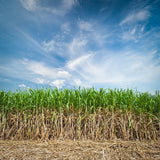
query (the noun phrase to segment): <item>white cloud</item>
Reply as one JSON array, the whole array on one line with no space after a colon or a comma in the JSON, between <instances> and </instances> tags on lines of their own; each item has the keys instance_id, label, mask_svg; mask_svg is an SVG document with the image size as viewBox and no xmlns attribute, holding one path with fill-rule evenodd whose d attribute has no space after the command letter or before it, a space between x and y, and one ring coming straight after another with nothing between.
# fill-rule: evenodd
<instances>
[{"instance_id":1,"label":"white cloud","mask_svg":"<svg viewBox=\"0 0 160 160\"><path fill-rule=\"evenodd\" d=\"M81 66L86 64L87 62L86 61L90 58L92 58L90 57L94 54L86 54L88 55L84 55L75 59L68 62L67 64L67 68L72 69L70 70L74 70L78 67L82 67Z\"/></svg>"},{"instance_id":2,"label":"white cloud","mask_svg":"<svg viewBox=\"0 0 160 160\"><path fill-rule=\"evenodd\" d=\"M158 78L160 74L160 66L156 66L149 54L144 55L140 53L136 53L136 51L131 51L129 52L120 52L116 54L112 54L113 53L111 51L109 54L103 55L100 59L97 57L99 53L91 58L90 57L89 59L90 55L86 56L87 57L83 56L75 60L69 62L67 66L70 70L71 69L78 74L80 78L87 82L91 85L106 83L111 83L117 85L122 84L124 85L129 83L131 84L136 82L144 83L148 83L152 82ZM76 84L84 84L79 80L78 79L73 82ZM111 54L113 55L112 56L108 56Z\"/></svg>"},{"instance_id":3,"label":"white cloud","mask_svg":"<svg viewBox=\"0 0 160 160\"><path fill-rule=\"evenodd\" d=\"M48 58L53 58L55 53L57 55L64 57L62 56L66 56L67 52L66 54L66 45L68 49L68 44L66 43L60 38L63 38L58 36L60 35L58 35L53 39L52 39L49 41L43 41L42 44L43 51L47 54L44 55L50 57ZM53 60L56 61L56 60L57 59ZM49 53L51 54L48 54Z\"/></svg>"},{"instance_id":4,"label":"white cloud","mask_svg":"<svg viewBox=\"0 0 160 160\"><path fill-rule=\"evenodd\" d=\"M61 70L57 72L58 77L62 77L65 78L70 77L70 76L69 72L62 70Z\"/></svg>"},{"instance_id":5,"label":"white cloud","mask_svg":"<svg viewBox=\"0 0 160 160\"><path fill-rule=\"evenodd\" d=\"M40 63L35 61L30 61L32 62L28 62L28 64L26 66L27 69L33 73L36 74L43 76L46 76L54 74L53 73L52 69L47 67Z\"/></svg>"},{"instance_id":6,"label":"white cloud","mask_svg":"<svg viewBox=\"0 0 160 160\"><path fill-rule=\"evenodd\" d=\"M89 82L85 81L81 81L81 80L77 78L76 80L75 78L71 84L73 86L74 85L78 87L80 86L81 87L86 87L84 88L92 87L90 83L89 85Z\"/></svg>"},{"instance_id":7,"label":"white cloud","mask_svg":"<svg viewBox=\"0 0 160 160\"><path fill-rule=\"evenodd\" d=\"M77 37L73 39L73 40L69 45L69 51L72 57L74 55L79 55L79 53L82 53L84 49L85 45L86 47L87 41L85 38L86 37L81 37L79 38Z\"/></svg>"},{"instance_id":8,"label":"white cloud","mask_svg":"<svg viewBox=\"0 0 160 160\"><path fill-rule=\"evenodd\" d=\"M108 5L107 7L104 7L100 9L100 12L103 12L107 10L108 9L109 9Z\"/></svg>"},{"instance_id":9,"label":"white cloud","mask_svg":"<svg viewBox=\"0 0 160 160\"><path fill-rule=\"evenodd\" d=\"M134 41L136 43L143 39L145 35L145 34L142 29L144 26L140 25L137 25L133 27L132 26L126 27L121 31L121 34L119 34L120 39L125 40L124 42L127 41Z\"/></svg>"},{"instance_id":10,"label":"white cloud","mask_svg":"<svg viewBox=\"0 0 160 160\"><path fill-rule=\"evenodd\" d=\"M54 81L53 81L49 84L52 86L56 86L58 88L62 88L65 84L65 80L56 80Z\"/></svg>"},{"instance_id":11,"label":"white cloud","mask_svg":"<svg viewBox=\"0 0 160 160\"><path fill-rule=\"evenodd\" d=\"M46 80L41 78L36 78L35 83L40 84L45 84L46 82Z\"/></svg>"},{"instance_id":12,"label":"white cloud","mask_svg":"<svg viewBox=\"0 0 160 160\"><path fill-rule=\"evenodd\" d=\"M37 0L20 0L21 3L24 8L29 11L35 11L37 7Z\"/></svg>"},{"instance_id":13,"label":"white cloud","mask_svg":"<svg viewBox=\"0 0 160 160\"><path fill-rule=\"evenodd\" d=\"M21 59L23 60L14 60L10 62L7 66L1 66L0 64L0 75L5 76L14 77L12 78L17 78L32 82L39 84L49 84L56 79L62 79L69 80L71 76L71 74L64 68L59 68L47 66L47 65L41 62L25 59Z\"/></svg>"},{"instance_id":14,"label":"white cloud","mask_svg":"<svg viewBox=\"0 0 160 160\"><path fill-rule=\"evenodd\" d=\"M150 12L149 11L144 9L145 10L141 10L137 12L138 11L129 14L125 19L120 22L120 26L121 25L132 23L135 23L140 21L144 21L148 19L150 16Z\"/></svg>"},{"instance_id":15,"label":"white cloud","mask_svg":"<svg viewBox=\"0 0 160 160\"><path fill-rule=\"evenodd\" d=\"M126 41L134 40L132 41L137 42L138 42L138 37L135 35L133 34L135 33L133 29L130 33L130 31L126 31L122 33L122 37L121 38Z\"/></svg>"},{"instance_id":16,"label":"white cloud","mask_svg":"<svg viewBox=\"0 0 160 160\"><path fill-rule=\"evenodd\" d=\"M61 30L62 28L63 33L67 34L70 33L71 29L70 28L70 24L71 23L67 22L61 25Z\"/></svg>"},{"instance_id":17,"label":"white cloud","mask_svg":"<svg viewBox=\"0 0 160 160\"><path fill-rule=\"evenodd\" d=\"M142 31L140 32L143 32L145 28L145 25L143 25L140 30Z\"/></svg>"},{"instance_id":18,"label":"white cloud","mask_svg":"<svg viewBox=\"0 0 160 160\"><path fill-rule=\"evenodd\" d=\"M77 86L82 86L82 81L79 79L74 79L74 84Z\"/></svg>"},{"instance_id":19,"label":"white cloud","mask_svg":"<svg viewBox=\"0 0 160 160\"><path fill-rule=\"evenodd\" d=\"M46 52L50 52L55 50L55 41L54 40L48 41L50 42L43 41L42 45L43 43L43 47Z\"/></svg>"},{"instance_id":20,"label":"white cloud","mask_svg":"<svg viewBox=\"0 0 160 160\"><path fill-rule=\"evenodd\" d=\"M44 63L31 60L31 61L25 59L20 61L23 65L24 65L25 69L29 71L33 74L35 74L43 77L43 79L46 78L44 79L49 79L64 78L69 78L70 74L66 71L60 68L56 68L50 67L45 65ZM41 80L37 82L42 82Z\"/></svg>"},{"instance_id":21,"label":"white cloud","mask_svg":"<svg viewBox=\"0 0 160 160\"><path fill-rule=\"evenodd\" d=\"M63 16L64 15L69 11L71 10L73 6L77 4L77 1L75 0L62 0L58 2L56 6L42 5L43 4L42 0L20 0L21 3L24 8L29 11L41 13L51 13L55 15Z\"/></svg>"},{"instance_id":22,"label":"white cloud","mask_svg":"<svg viewBox=\"0 0 160 160\"><path fill-rule=\"evenodd\" d=\"M134 35L136 31L136 27L134 27L131 32L132 35Z\"/></svg>"},{"instance_id":23,"label":"white cloud","mask_svg":"<svg viewBox=\"0 0 160 160\"><path fill-rule=\"evenodd\" d=\"M92 24L87 21L79 20L78 23L78 28L79 26L80 30L89 31L94 31L93 26Z\"/></svg>"},{"instance_id":24,"label":"white cloud","mask_svg":"<svg viewBox=\"0 0 160 160\"><path fill-rule=\"evenodd\" d=\"M104 55L102 50L94 54L89 54L81 56L72 60L69 60L63 68L58 68L50 67L45 64L44 63L26 59L15 61L15 63L12 63L7 66L0 66L0 74L3 76L8 76L18 78L22 78L22 76L24 81L25 80L39 84L47 84L61 88L68 84L72 86L82 86L86 87L98 84L103 84L107 85L108 83L113 84L119 86L119 85L123 86L127 84L144 83L153 83L157 81L155 80L160 78L160 68L152 58L153 58L152 54L153 54L157 51L153 49L153 53L145 53L146 54L139 53L135 50L125 51L114 53L105 50ZM101 54L101 56L97 55Z\"/></svg>"},{"instance_id":25,"label":"white cloud","mask_svg":"<svg viewBox=\"0 0 160 160\"><path fill-rule=\"evenodd\" d=\"M118 83L124 80L124 77L120 71L118 71L119 68L116 63L117 63L115 59L103 57L97 61L96 56L92 59L86 64L81 66L81 70L84 72L85 76L85 80L90 82L94 84L95 83Z\"/></svg>"},{"instance_id":26,"label":"white cloud","mask_svg":"<svg viewBox=\"0 0 160 160\"><path fill-rule=\"evenodd\" d=\"M88 43L96 43L96 45L100 45L101 46L107 42L111 41L110 40L110 36L112 36L113 29L112 31L107 30L107 27L103 27L103 28L97 23L100 23L96 20L92 20L86 21L82 20L78 20L77 24L80 30L79 31L79 37L77 36L78 39L80 39L80 38L84 40Z\"/></svg>"},{"instance_id":27,"label":"white cloud","mask_svg":"<svg viewBox=\"0 0 160 160\"><path fill-rule=\"evenodd\" d=\"M154 57L156 55L157 51L158 50L154 50L151 52L151 56Z\"/></svg>"},{"instance_id":28,"label":"white cloud","mask_svg":"<svg viewBox=\"0 0 160 160\"><path fill-rule=\"evenodd\" d=\"M26 88L26 85L24 84L20 84L19 87L24 88Z\"/></svg>"},{"instance_id":29,"label":"white cloud","mask_svg":"<svg viewBox=\"0 0 160 160\"><path fill-rule=\"evenodd\" d=\"M77 4L77 0L63 0L62 5L63 3L63 8L69 10L75 5Z\"/></svg>"}]
</instances>

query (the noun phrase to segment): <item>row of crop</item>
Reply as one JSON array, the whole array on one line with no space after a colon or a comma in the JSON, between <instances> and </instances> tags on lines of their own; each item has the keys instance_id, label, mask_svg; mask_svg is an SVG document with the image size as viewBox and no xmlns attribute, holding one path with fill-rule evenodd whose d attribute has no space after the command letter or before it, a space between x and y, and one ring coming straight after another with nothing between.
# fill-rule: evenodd
<instances>
[{"instance_id":1,"label":"row of crop","mask_svg":"<svg viewBox=\"0 0 160 160\"><path fill-rule=\"evenodd\" d=\"M93 88L73 89L66 89L60 90L47 88L49 89L28 89L24 91L11 92L11 91L8 92L4 91L0 91L0 112L4 114L7 113L16 113L25 111L31 113L42 113L44 108L51 111L54 110L61 112L65 111L71 112L71 110L76 111L94 113L98 111L109 109L110 111L113 110L115 111L118 110L124 111L125 110L131 111L135 113L148 113L156 115L160 113L160 95L158 91L154 96L147 92L143 93L128 89L125 90L121 89L102 89L97 90Z\"/></svg>"}]
</instances>

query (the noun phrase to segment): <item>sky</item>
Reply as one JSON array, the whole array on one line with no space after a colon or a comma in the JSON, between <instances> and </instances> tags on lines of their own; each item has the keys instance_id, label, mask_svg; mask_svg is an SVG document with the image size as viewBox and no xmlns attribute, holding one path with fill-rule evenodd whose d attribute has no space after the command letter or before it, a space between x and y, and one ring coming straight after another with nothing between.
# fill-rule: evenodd
<instances>
[{"instance_id":1,"label":"sky","mask_svg":"<svg viewBox=\"0 0 160 160\"><path fill-rule=\"evenodd\" d=\"M83 87L136 89L143 92L149 92L153 93L157 90L160 90L160 0L70 0L0 0L0 90L12 90L28 88L50 87L53 88L71 88L80 86Z\"/></svg>"}]
</instances>

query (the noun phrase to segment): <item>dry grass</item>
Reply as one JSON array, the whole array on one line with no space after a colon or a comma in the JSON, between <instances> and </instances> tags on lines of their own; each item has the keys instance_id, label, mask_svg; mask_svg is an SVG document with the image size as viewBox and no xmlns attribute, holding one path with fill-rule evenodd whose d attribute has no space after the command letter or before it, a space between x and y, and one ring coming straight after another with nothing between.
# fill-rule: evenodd
<instances>
[{"instance_id":1,"label":"dry grass","mask_svg":"<svg viewBox=\"0 0 160 160\"><path fill-rule=\"evenodd\" d=\"M52 141L46 141L42 142L34 141L0 141L0 159L3 160L39 160L49 160L53 159L62 160L72 160L85 159L90 160L94 159L105 160L113 160L111 159L118 160L134 160L136 159L151 160L153 159L160 160L160 141L155 142L151 141L142 142L136 141L122 141L118 140L110 141L97 142L91 141L82 141L64 140L66 141L59 140L56 140Z\"/></svg>"},{"instance_id":2,"label":"dry grass","mask_svg":"<svg viewBox=\"0 0 160 160\"><path fill-rule=\"evenodd\" d=\"M140 116L132 113L127 112L123 113L117 112L104 112L92 114L85 114L84 116L74 113L68 115L60 114L56 114L53 119L52 113L48 112L35 116L30 115L24 118L24 114L12 115L8 115L6 120L0 121L0 139L23 140L28 140L26 139L35 140L52 140L60 138L75 140L73 139L80 140L112 140L116 138L126 140L156 140L160 138L160 132L159 121L153 118L155 117L150 118L144 114Z\"/></svg>"}]
</instances>

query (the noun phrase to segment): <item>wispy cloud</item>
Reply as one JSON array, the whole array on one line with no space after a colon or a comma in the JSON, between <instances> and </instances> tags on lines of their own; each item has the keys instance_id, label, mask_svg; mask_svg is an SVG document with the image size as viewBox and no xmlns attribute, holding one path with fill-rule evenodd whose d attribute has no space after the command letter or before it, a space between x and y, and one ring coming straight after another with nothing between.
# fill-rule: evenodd
<instances>
[{"instance_id":1,"label":"wispy cloud","mask_svg":"<svg viewBox=\"0 0 160 160\"><path fill-rule=\"evenodd\" d=\"M35 39L28 33L25 32L19 28L15 27L16 32L19 34L20 34L20 36L24 38L26 40L26 44L30 44L28 45L33 48L34 46L34 49L38 51L39 53L44 54L43 52L43 48L39 42Z\"/></svg>"},{"instance_id":2,"label":"wispy cloud","mask_svg":"<svg viewBox=\"0 0 160 160\"><path fill-rule=\"evenodd\" d=\"M78 23L78 28L79 26L80 30L87 31L92 31L90 32L94 31L93 27L91 23L87 21L79 20Z\"/></svg>"},{"instance_id":3,"label":"wispy cloud","mask_svg":"<svg viewBox=\"0 0 160 160\"><path fill-rule=\"evenodd\" d=\"M97 59L97 55L91 58L89 58L90 56L86 57L82 57L82 59L85 58L87 62L84 62L84 60L81 61L81 58L69 63L68 62L68 67L72 69L73 68L79 75L81 77L91 84L99 83L103 83L122 84L129 83L131 84L135 82L147 83L157 79L159 77L160 73L160 66L156 66L149 54L144 55L140 53L136 53L135 51L129 51L131 52L122 53L118 53L114 56L113 54L111 57L107 56L108 55L101 57L101 58L98 62ZM77 81L78 84L81 81ZM88 61L87 58L88 58L90 59Z\"/></svg>"},{"instance_id":4,"label":"wispy cloud","mask_svg":"<svg viewBox=\"0 0 160 160\"><path fill-rule=\"evenodd\" d=\"M26 60L22 60L21 63L25 65L23 66L29 71L31 71L31 73L39 75L43 77L44 79L45 77L49 79L63 78L67 78L71 75L68 72L60 68L55 68L46 66L46 65L41 62L33 61L34 60L29 61L28 59L24 59Z\"/></svg>"},{"instance_id":5,"label":"wispy cloud","mask_svg":"<svg viewBox=\"0 0 160 160\"><path fill-rule=\"evenodd\" d=\"M71 23L67 22L63 24L62 23L61 28L63 33L66 34L70 33L71 29L70 24Z\"/></svg>"},{"instance_id":6,"label":"wispy cloud","mask_svg":"<svg viewBox=\"0 0 160 160\"><path fill-rule=\"evenodd\" d=\"M45 79L41 78L36 78L34 82L38 84L43 84L48 83L48 79L47 82Z\"/></svg>"},{"instance_id":7,"label":"wispy cloud","mask_svg":"<svg viewBox=\"0 0 160 160\"><path fill-rule=\"evenodd\" d=\"M53 55L52 56L54 55L65 56L66 53L63 52L65 52L66 44L65 42L60 40L61 41L57 41L57 39L55 38L53 39L52 39L49 41L43 41L42 44L43 51L45 51L45 53L53 53L49 55ZM47 57L47 55L50 56L48 55L50 54L46 54Z\"/></svg>"},{"instance_id":8,"label":"wispy cloud","mask_svg":"<svg viewBox=\"0 0 160 160\"><path fill-rule=\"evenodd\" d=\"M126 41L131 41L131 40L135 42L138 42L139 37L136 35L135 36L136 29L134 28L130 31L126 31L122 32L122 37L121 38Z\"/></svg>"},{"instance_id":9,"label":"wispy cloud","mask_svg":"<svg viewBox=\"0 0 160 160\"><path fill-rule=\"evenodd\" d=\"M63 8L70 10L73 6L77 4L79 2L76 0L63 0L62 3Z\"/></svg>"},{"instance_id":10,"label":"wispy cloud","mask_svg":"<svg viewBox=\"0 0 160 160\"><path fill-rule=\"evenodd\" d=\"M131 32L132 35L134 35L136 31L136 27L134 27Z\"/></svg>"},{"instance_id":11,"label":"wispy cloud","mask_svg":"<svg viewBox=\"0 0 160 160\"><path fill-rule=\"evenodd\" d=\"M16 33L20 35L20 39L21 41L25 41L25 45L29 48L30 52L35 55L38 54L40 54L43 58L43 56L47 58L49 62L50 61L54 61L56 63L54 64L59 63L57 59L52 55L56 54L60 55L64 52L61 50L63 45L64 46L66 45L62 42L58 42L53 39L52 39L48 41L41 41L37 38L33 38L30 34L24 31L19 28L16 27ZM55 54L48 54L49 52L53 52Z\"/></svg>"},{"instance_id":12,"label":"wispy cloud","mask_svg":"<svg viewBox=\"0 0 160 160\"><path fill-rule=\"evenodd\" d=\"M46 52L50 52L55 50L55 41L53 40L49 41L48 43L45 41L43 41L42 45L43 43L43 47Z\"/></svg>"},{"instance_id":13,"label":"wispy cloud","mask_svg":"<svg viewBox=\"0 0 160 160\"><path fill-rule=\"evenodd\" d=\"M76 70L78 66L79 67L80 67L84 65L85 64L87 64L87 59L88 61L89 57L90 59L93 54L86 54L88 55L84 55L73 60L69 60L71 61L67 62L67 66L66 64L67 68L68 68L72 70Z\"/></svg>"},{"instance_id":14,"label":"wispy cloud","mask_svg":"<svg viewBox=\"0 0 160 160\"><path fill-rule=\"evenodd\" d=\"M51 13L55 15L63 16L64 15L71 10L73 6L77 4L77 1L75 0L62 0L58 2L56 6L51 5L45 6L41 4L43 4L41 0L20 0L21 3L24 8L29 11L42 13L43 12L47 12Z\"/></svg>"},{"instance_id":15,"label":"wispy cloud","mask_svg":"<svg viewBox=\"0 0 160 160\"><path fill-rule=\"evenodd\" d=\"M26 85L24 84L20 84L19 87L24 88L26 88Z\"/></svg>"},{"instance_id":16,"label":"wispy cloud","mask_svg":"<svg viewBox=\"0 0 160 160\"><path fill-rule=\"evenodd\" d=\"M0 74L4 76L7 76L20 79L26 80L30 82L33 82L37 84L51 84L51 82L56 80L57 79L64 79L68 80L70 77L71 76L70 73L62 68L55 68L48 66L46 66L46 64L37 61L25 59L20 59L22 60L15 60L11 62L6 66L0 66Z\"/></svg>"},{"instance_id":17,"label":"wispy cloud","mask_svg":"<svg viewBox=\"0 0 160 160\"><path fill-rule=\"evenodd\" d=\"M83 53L83 51L87 43L87 39L83 36L79 37L72 38L74 39L72 41L69 45L69 49L68 47L69 51L69 52L71 56L75 56L76 54L76 56L80 54L81 53Z\"/></svg>"},{"instance_id":18,"label":"wispy cloud","mask_svg":"<svg viewBox=\"0 0 160 160\"><path fill-rule=\"evenodd\" d=\"M35 11L37 8L37 0L20 0L21 3L24 8L29 11Z\"/></svg>"},{"instance_id":19,"label":"wispy cloud","mask_svg":"<svg viewBox=\"0 0 160 160\"><path fill-rule=\"evenodd\" d=\"M120 26L121 25L132 23L135 23L147 20L150 16L151 15L149 11L147 9L143 9L139 11L135 11L128 14L127 17L126 17L120 22Z\"/></svg>"},{"instance_id":20,"label":"wispy cloud","mask_svg":"<svg viewBox=\"0 0 160 160\"><path fill-rule=\"evenodd\" d=\"M119 35L119 38L123 40L123 43L127 41L131 41L135 43L139 42L141 40L142 43L144 38L145 39L146 39L145 36L146 32L145 34L144 28L145 30L145 25L138 24L140 25L133 25L126 27L122 27L122 29Z\"/></svg>"},{"instance_id":21,"label":"wispy cloud","mask_svg":"<svg viewBox=\"0 0 160 160\"><path fill-rule=\"evenodd\" d=\"M103 12L108 9L108 5L107 7L104 7L100 9L100 12Z\"/></svg>"},{"instance_id":22,"label":"wispy cloud","mask_svg":"<svg viewBox=\"0 0 160 160\"><path fill-rule=\"evenodd\" d=\"M80 36L78 37L84 37L82 38L88 40L89 43L96 43L94 44L99 45L101 46L107 42L111 41L110 40L110 36L112 36L112 34L113 30L109 30L105 27L102 28L99 21L94 19L95 20L90 20L86 21L79 19L77 23L78 29L79 27L79 32Z\"/></svg>"}]
</instances>

